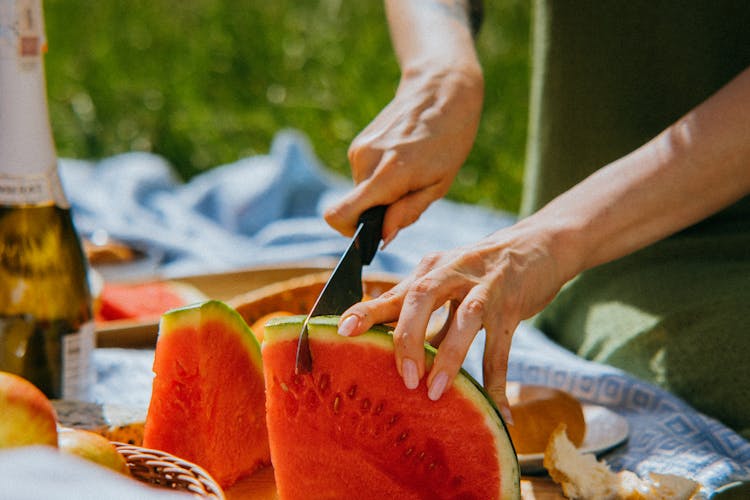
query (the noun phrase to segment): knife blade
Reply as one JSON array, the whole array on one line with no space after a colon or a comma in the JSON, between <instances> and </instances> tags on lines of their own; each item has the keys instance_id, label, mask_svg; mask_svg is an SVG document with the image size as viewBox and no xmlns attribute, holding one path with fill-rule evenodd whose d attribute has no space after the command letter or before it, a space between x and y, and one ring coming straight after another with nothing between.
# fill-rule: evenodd
<instances>
[{"instance_id":1,"label":"knife blade","mask_svg":"<svg viewBox=\"0 0 750 500\"><path fill-rule=\"evenodd\" d=\"M352 305L362 300L363 295L362 276L363 265L369 265L376 254L382 235L382 227L386 206L375 206L363 212L359 219L355 233L305 320L298 339L295 364L295 374L308 373L312 370L312 354L310 350L308 334L308 322L312 316L341 314Z\"/></svg>"}]
</instances>

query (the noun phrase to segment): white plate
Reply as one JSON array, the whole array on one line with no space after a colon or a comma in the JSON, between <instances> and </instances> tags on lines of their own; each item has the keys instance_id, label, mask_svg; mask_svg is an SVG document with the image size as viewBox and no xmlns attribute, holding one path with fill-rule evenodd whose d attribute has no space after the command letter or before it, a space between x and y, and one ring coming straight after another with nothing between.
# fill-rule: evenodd
<instances>
[{"instance_id":1,"label":"white plate","mask_svg":"<svg viewBox=\"0 0 750 500\"><path fill-rule=\"evenodd\" d=\"M583 404L583 411L586 424L586 434L579 450L585 453L593 453L598 455L623 443L629 435L629 427L626 419L602 406L587 404ZM537 453L533 454L519 454L518 459L522 474L530 474L544 472L543 459L544 453Z\"/></svg>"}]
</instances>

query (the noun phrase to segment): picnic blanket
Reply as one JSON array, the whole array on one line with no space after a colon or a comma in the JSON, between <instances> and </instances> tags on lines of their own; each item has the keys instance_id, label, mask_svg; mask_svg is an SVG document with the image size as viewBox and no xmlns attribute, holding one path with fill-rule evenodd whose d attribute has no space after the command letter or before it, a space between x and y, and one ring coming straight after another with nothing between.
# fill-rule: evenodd
<instances>
[{"instance_id":1,"label":"picnic blanket","mask_svg":"<svg viewBox=\"0 0 750 500\"><path fill-rule=\"evenodd\" d=\"M117 238L143 246L158 255L157 271L164 277L228 270L263 264L290 262L318 257L339 257L348 240L331 229L320 217L325 207L351 187L350 180L333 174L321 164L304 135L294 130L279 131L268 154L249 157L211 170L184 183L164 159L147 153L129 153L97 161L63 159L60 163L61 173L79 232L85 237L102 230ZM545 384L566 390L585 402L602 405L626 418L631 431L627 442L603 456L613 469L627 468L641 474L652 471L685 475L703 483L706 496L722 485L739 479L750 480L750 443L724 425L700 413L668 393L616 369L579 358L556 345L529 324L523 323L513 339L508 378L522 382ZM370 269L407 274L425 253L470 243L515 220L515 215L443 200L434 203L413 226L405 228L386 250L378 253ZM152 352L101 348L94 354L98 377L94 396L103 403L148 404ZM483 338L481 331L467 357L465 368L481 382L481 357ZM134 371L146 374L143 378L133 377Z\"/></svg>"}]
</instances>

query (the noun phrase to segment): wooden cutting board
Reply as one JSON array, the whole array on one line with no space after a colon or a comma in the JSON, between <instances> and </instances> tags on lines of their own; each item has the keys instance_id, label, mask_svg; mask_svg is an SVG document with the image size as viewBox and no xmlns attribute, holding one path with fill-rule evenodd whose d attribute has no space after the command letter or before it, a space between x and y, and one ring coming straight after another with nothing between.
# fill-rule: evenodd
<instances>
[{"instance_id":1,"label":"wooden cutting board","mask_svg":"<svg viewBox=\"0 0 750 500\"><path fill-rule=\"evenodd\" d=\"M234 297L265 286L292 278L330 270L336 265L333 259L318 259L289 264L261 266L229 272L193 275L171 278L170 281L185 283L194 287L204 294L207 298L226 301ZM132 320L128 319L109 321L97 325L96 329L97 347L114 347L135 348L154 347L157 334L159 317L148 320Z\"/></svg>"}]
</instances>

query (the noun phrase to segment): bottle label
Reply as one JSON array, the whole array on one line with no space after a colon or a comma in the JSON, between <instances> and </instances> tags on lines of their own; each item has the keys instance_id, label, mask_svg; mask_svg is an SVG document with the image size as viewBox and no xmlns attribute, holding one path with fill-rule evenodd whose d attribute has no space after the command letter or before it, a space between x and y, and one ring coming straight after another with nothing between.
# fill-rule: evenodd
<instances>
[{"instance_id":1,"label":"bottle label","mask_svg":"<svg viewBox=\"0 0 750 500\"><path fill-rule=\"evenodd\" d=\"M24 175L11 175L0 173L0 205L12 206L25 205L38 205L53 202L62 208L69 208L69 204L63 190L56 170L53 168L41 173Z\"/></svg>"},{"instance_id":2,"label":"bottle label","mask_svg":"<svg viewBox=\"0 0 750 500\"><path fill-rule=\"evenodd\" d=\"M6 58L11 57L16 57L23 61L37 59L46 51L46 41L44 35L44 30L41 4L40 0L0 0L0 57Z\"/></svg>"},{"instance_id":3,"label":"bottle label","mask_svg":"<svg viewBox=\"0 0 750 500\"><path fill-rule=\"evenodd\" d=\"M89 400L91 386L94 378L90 361L95 342L95 325L93 321L89 321L77 332L62 336L62 395L63 399L83 401Z\"/></svg>"}]
</instances>

